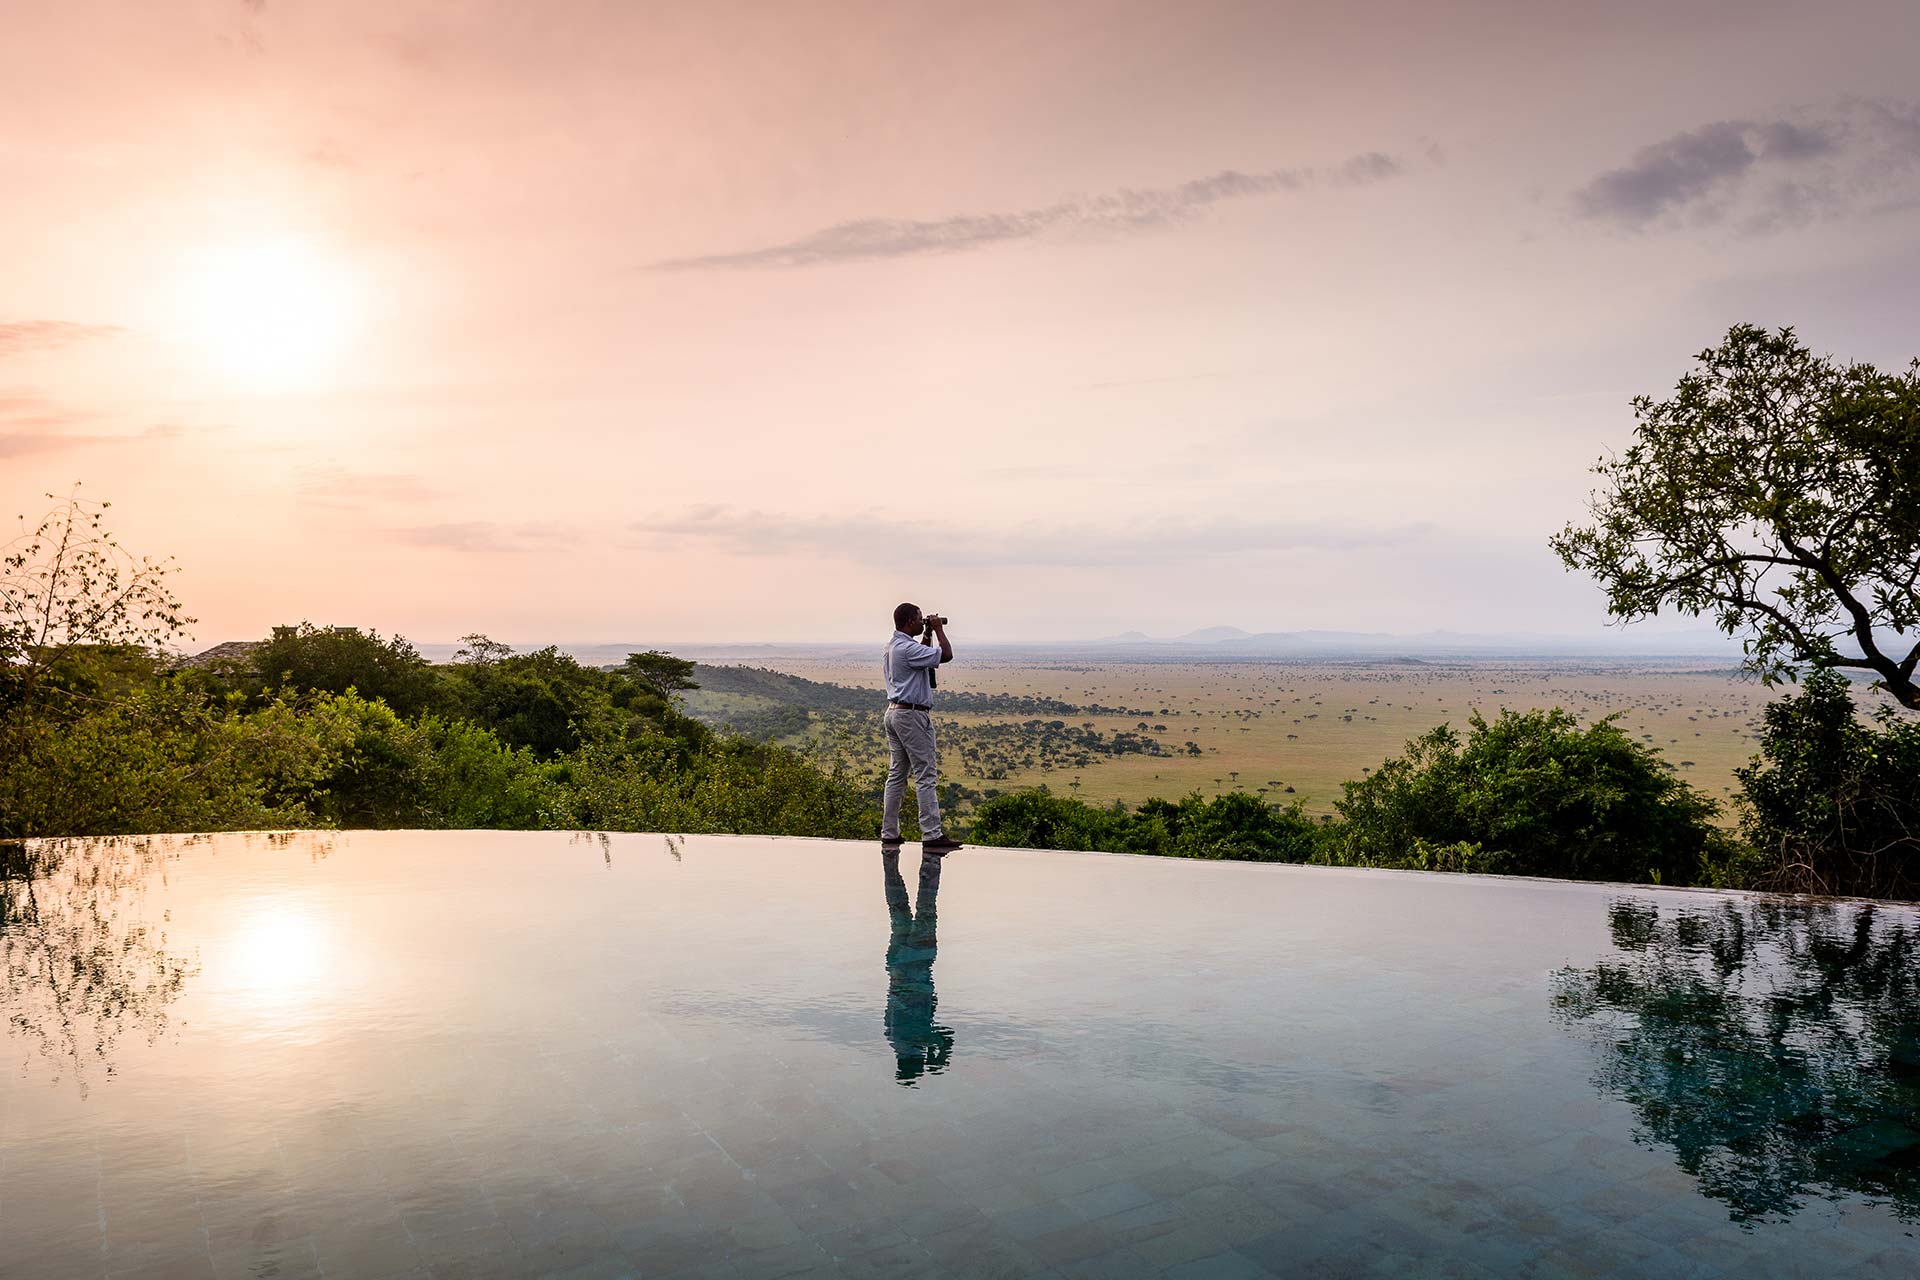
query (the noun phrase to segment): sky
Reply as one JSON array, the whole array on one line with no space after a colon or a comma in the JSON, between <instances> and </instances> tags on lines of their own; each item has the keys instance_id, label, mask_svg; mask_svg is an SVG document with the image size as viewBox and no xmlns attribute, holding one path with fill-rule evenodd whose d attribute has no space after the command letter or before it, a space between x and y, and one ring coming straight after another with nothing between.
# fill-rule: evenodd
<instances>
[{"instance_id":1,"label":"sky","mask_svg":"<svg viewBox=\"0 0 1920 1280\"><path fill-rule=\"evenodd\" d=\"M1552 556L1545 539L1584 513L1594 460L1632 438L1631 396L1662 393L1735 322L1793 326L1815 350L1900 368L1920 353L1920 9L1907 0L1824 3L1044 3L96 3L0 3L0 512L34 519L78 483L133 552L177 557L196 648L305 619L442 642L476 630L510 642L837 641L884 635L900 599L952 615L957 640L1050 640L1204 627L1604 635L1603 595Z\"/></svg>"}]
</instances>

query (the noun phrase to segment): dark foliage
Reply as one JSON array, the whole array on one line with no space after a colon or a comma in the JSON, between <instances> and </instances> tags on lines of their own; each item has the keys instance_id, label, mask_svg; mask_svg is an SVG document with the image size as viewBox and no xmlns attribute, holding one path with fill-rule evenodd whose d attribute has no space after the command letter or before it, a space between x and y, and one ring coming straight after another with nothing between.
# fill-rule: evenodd
<instances>
[{"instance_id":1,"label":"dark foliage","mask_svg":"<svg viewBox=\"0 0 1920 1280\"><path fill-rule=\"evenodd\" d=\"M1920 709L1920 645L1910 635L1920 623L1920 360L1898 375L1814 355L1786 328L1776 333L1737 324L1718 348L1700 353L1698 370L1682 377L1671 400L1634 399L1639 426L1628 450L1594 467L1609 486L1592 503L1593 525L1562 530L1551 542L1568 567L1587 570L1607 588L1610 613L1628 621L1666 610L1713 617L1726 633L1744 637L1749 668L1769 683L1807 668L1842 667L1867 671L1906 708Z\"/></svg>"},{"instance_id":2,"label":"dark foliage","mask_svg":"<svg viewBox=\"0 0 1920 1280\"><path fill-rule=\"evenodd\" d=\"M1229 793L1206 800L1194 793L1176 803L1155 799L1132 810L1118 804L1105 809L1053 794L1043 788L1004 794L984 801L975 814L969 837L976 843L1002 846L1127 852L1210 859L1229 858L1257 861L1307 862L1314 854L1320 835L1319 827L1298 806L1276 807L1248 793Z\"/></svg>"},{"instance_id":3,"label":"dark foliage","mask_svg":"<svg viewBox=\"0 0 1920 1280\"><path fill-rule=\"evenodd\" d=\"M466 717L492 730L507 746L528 748L541 758L550 758L618 733L623 707L632 707L637 695L633 686L605 672L584 666L551 646L534 652L481 663L460 663L448 669L445 677L456 704ZM660 712L665 703L649 690L650 710Z\"/></svg>"},{"instance_id":4,"label":"dark foliage","mask_svg":"<svg viewBox=\"0 0 1920 1280\"><path fill-rule=\"evenodd\" d=\"M252 691L264 699L283 688L342 694L352 688L364 698L381 700L403 716L441 708L443 688L424 659L404 637L383 638L375 631L343 626L317 626L304 621L297 626L275 626L269 639L248 655L253 676Z\"/></svg>"},{"instance_id":5,"label":"dark foliage","mask_svg":"<svg viewBox=\"0 0 1920 1280\"><path fill-rule=\"evenodd\" d=\"M1831 671L1809 675L1801 692L1767 707L1759 757L1738 772L1744 797L1743 829L1755 852L1754 882L1765 887L1790 891L1920 900L1920 724L1883 705L1871 722L1857 715L1847 679Z\"/></svg>"}]
</instances>

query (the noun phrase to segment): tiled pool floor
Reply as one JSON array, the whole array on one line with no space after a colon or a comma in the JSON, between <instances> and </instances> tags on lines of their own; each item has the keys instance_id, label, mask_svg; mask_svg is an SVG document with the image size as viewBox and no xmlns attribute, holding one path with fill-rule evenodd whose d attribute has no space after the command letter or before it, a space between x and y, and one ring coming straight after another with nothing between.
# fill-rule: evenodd
<instances>
[{"instance_id":1,"label":"tiled pool floor","mask_svg":"<svg viewBox=\"0 0 1920 1280\"><path fill-rule=\"evenodd\" d=\"M1912 911L1841 904L1811 911L1743 897L1536 882L974 849L926 865L863 845L803 840L522 833L355 833L44 843L5 851L6 1073L0 1080L0 1271L10 1277L904 1276L1900 1276L1920 1273L1920 1033Z\"/></svg>"}]
</instances>

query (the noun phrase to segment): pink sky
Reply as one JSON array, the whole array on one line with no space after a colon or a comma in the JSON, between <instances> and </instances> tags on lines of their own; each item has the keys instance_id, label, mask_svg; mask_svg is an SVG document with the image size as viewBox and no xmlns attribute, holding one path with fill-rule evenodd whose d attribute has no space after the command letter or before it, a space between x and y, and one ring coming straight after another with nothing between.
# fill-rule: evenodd
<instances>
[{"instance_id":1,"label":"pink sky","mask_svg":"<svg viewBox=\"0 0 1920 1280\"><path fill-rule=\"evenodd\" d=\"M1795 325L1814 347L1895 367L1920 351L1920 10L1912 4L639 4L0 4L0 510L34 516L75 482L115 504L115 526L134 551L177 555L199 643L253 636L292 620L370 625L431 643L477 629L511 641L842 639L877 633L898 598L941 607L986 640L1061 638L1202 626L1596 633L1600 593L1561 571L1544 538L1581 511L1593 457L1630 435L1629 395L1663 390L1734 321Z\"/></svg>"}]
</instances>

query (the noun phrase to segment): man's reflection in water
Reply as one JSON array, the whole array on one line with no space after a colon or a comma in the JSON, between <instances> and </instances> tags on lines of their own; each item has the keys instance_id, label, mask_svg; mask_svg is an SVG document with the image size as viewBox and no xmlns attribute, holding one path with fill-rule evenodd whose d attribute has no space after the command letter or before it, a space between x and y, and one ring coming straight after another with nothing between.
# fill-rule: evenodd
<instances>
[{"instance_id":1,"label":"man's reflection in water","mask_svg":"<svg viewBox=\"0 0 1920 1280\"><path fill-rule=\"evenodd\" d=\"M937 1000L931 973L936 951L936 907L943 862L941 856L921 856L917 903L910 907L907 890L900 872L898 852L883 852L885 891L892 927L886 957L888 987L884 1021L885 1034L897 1057L896 1080L909 1088L924 1074L937 1074L949 1064L953 1041L951 1029L934 1021Z\"/></svg>"}]
</instances>

